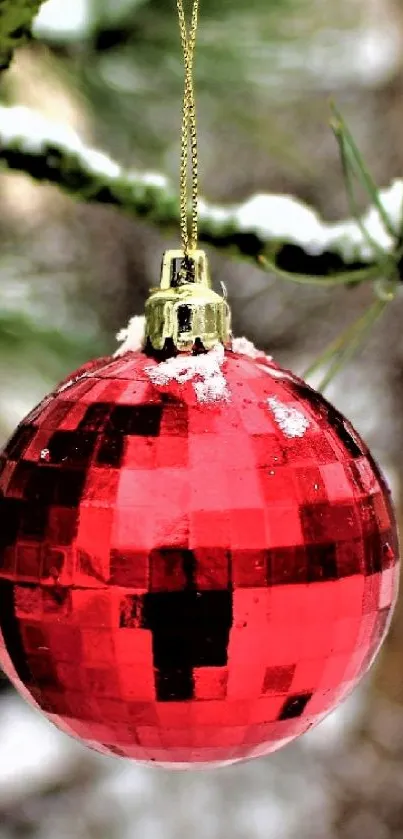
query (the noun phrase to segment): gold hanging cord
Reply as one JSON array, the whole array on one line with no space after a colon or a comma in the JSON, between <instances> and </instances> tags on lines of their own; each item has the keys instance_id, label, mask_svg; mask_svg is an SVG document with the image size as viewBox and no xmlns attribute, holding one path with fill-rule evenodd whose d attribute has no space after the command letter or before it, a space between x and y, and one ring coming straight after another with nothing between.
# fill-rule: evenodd
<instances>
[{"instance_id":1,"label":"gold hanging cord","mask_svg":"<svg viewBox=\"0 0 403 839\"><path fill-rule=\"evenodd\" d=\"M176 0L185 68L182 125L180 178L180 223L183 248L166 251L163 257L160 286L151 290L145 309L147 346L150 352L163 352L167 358L180 352L188 353L208 351L219 344L229 346L231 338L231 314L229 306L225 298L213 290L205 252L198 249L198 152L193 69L200 0L191 0L192 8L189 26L185 12L186 0ZM189 183L189 171L191 167L191 187Z\"/></svg>"},{"instance_id":2,"label":"gold hanging cord","mask_svg":"<svg viewBox=\"0 0 403 839\"><path fill-rule=\"evenodd\" d=\"M198 234L198 145L193 71L194 67L194 55L198 23L199 0L193 0L189 32L184 9L184 0L177 0L177 6L185 68L185 77L183 103L181 147L180 186L180 219L183 250L186 257L197 248ZM189 198L188 170L189 166L189 143L191 155L191 194ZM191 207L190 219L189 216L189 203Z\"/></svg>"}]
</instances>

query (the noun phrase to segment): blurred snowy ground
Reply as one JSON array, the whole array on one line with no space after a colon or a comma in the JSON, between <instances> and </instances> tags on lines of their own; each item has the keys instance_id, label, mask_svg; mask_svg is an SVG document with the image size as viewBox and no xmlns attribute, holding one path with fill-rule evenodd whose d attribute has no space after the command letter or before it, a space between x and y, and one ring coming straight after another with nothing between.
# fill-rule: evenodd
<instances>
[{"instance_id":1,"label":"blurred snowy ground","mask_svg":"<svg viewBox=\"0 0 403 839\"><path fill-rule=\"evenodd\" d=\"M394 806L399 810L403 789L403 768L400 761L380 772L379 751L401 752L403 748L403 714L396 709L384 708L373 720L373 742L362 745L355 738L365 692L360 690L318 728L284 751L271 757L224 769L198 772L169 772L104 757L90 752L60 732L14 695L7 696L0 705L0 838L7 839L23 836L35 839L108 839L187 839L190 835L198 839L330 839L341 836L351 839L385 839L393 835L382 822L382 808ZM358 795L360 803L339 829L340 808ZM356 745L350 747L353 732Z\"/></svg>"},{"instance_id":2,"label":"blurred snowy ground","mask_svg":"<svg viewBox=\"0 0 403 839\"><path fill-rule=\"evenodd\" d=\"M309 836L327 836L333 810L323 775L323 754L331 751L334 755L343 749L360 704L360 697L356 694L341 710L331 715L318 730L282 754L236 767L211 771L173 773L104 757L91 752L61 733L21 700L12 694L0 703L0 836L8 839L22 833L43 839L82 837L113 835L117 839L178 839L192 834L195 839L223 839L228 836L244 839L290 839L309 827Z\"/></svg>"}]
</instances>

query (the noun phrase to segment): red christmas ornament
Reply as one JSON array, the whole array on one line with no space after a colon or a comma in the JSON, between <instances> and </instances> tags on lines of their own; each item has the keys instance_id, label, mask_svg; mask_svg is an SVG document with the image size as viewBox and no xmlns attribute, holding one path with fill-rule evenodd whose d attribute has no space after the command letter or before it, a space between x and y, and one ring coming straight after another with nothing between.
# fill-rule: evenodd
<instances>
[{"instance_id":1,"label":"red christmas ornament","mask_svg":"<svg viewBox=\"0 0 403 839\"><path fill-rule=\"evenodd\" d=\"M398 552L395 522L388 489L365 444L342 415L302 381L256 352L253 356L218 345L206 354L177 356L163 361L139 351L90 363L48 397L21 424L6 447L1 461L0 663L18 689L62 729L100 751L174 767L225 764L274 751L316 724L350 692L370 665L387 630L397 590ZM198 327L200 288L197 275L192 297L184 299L184 287L170 289L170 300L180 299L172 321L176 347L190 341L198 348L215 342ZM166 349L172 346L148 313L149 350L158 333ZM229 312L222 300L216 310L223 319ZM153 297L157 310L163 291Z\"/></svg>"}]
</instances>

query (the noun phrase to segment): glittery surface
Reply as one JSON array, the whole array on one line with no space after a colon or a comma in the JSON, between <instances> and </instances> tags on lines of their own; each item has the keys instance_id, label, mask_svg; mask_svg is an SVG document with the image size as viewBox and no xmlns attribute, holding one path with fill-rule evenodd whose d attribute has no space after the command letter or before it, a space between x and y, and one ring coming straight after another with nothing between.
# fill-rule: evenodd
<instances>
[{"instance_id":1,"label":"glittery surface","mask_svg":"<svg viewBox=\"0 0 403 839\"><path fill-rule=\"evenodd\" d=\"M386 632L396 594L398 563L396 527L387 488L365 445L342 416L302 382L267 360L228 352L218 371L225 379L225 400L199 401L197 376L165 380L149 371L158 363L137 352L122 357L91 363L73 375L25 419L7 445L0 468L0 662L17 687L63 729L104 752L179 767L231 762L272 752L313 726L352 689L372 661Z\"/></svg>"}]
</instances>

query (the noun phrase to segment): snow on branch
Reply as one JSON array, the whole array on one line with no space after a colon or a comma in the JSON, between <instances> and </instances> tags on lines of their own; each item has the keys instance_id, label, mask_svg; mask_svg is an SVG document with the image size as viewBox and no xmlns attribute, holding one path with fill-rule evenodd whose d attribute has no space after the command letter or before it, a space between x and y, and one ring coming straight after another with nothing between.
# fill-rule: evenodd
<instances>
[{"instance_id":1,"label":"snow on branch","mask_svg":"<svg viewBox=\"0 0 403 839\"><path fill-rule=\"evenodd\" d=\"M223 207L200 199L200 240L254 260L264 252L274 254L277 264L292 272L316 275L346 271L358 265L366 266L377 262L376 247L389 252L395 251L403 216L403 179L396 179L390 187L379 192L379 197L396 232L396 240L387 232L376 208L372 206L363 217L361 225L351 218L334 224L323 221L317 212L294 197L274 194L255 195L241 204ZM81 201L114 205L161 228L173 228L177 223L179 213L177 193L166 177L158 173L126 170L104 153L85 146L77 134L68 127L51 121L36 112L24 107L0 107L0 165L8 169L26 173L38 181L52 183ZM363 225L370 235L364 236Z\"/></svg>"},{"instance_id":2,"label":"snow on branch","mask_svg":"<svg viewBox=\"0 0 403 839\"><path fill-rule=\"evenodd\" d=\"M30 39L32 24L44 0L0 0L0 71L7 69L11 62L14 50L23 43Z\"/></svg>"}]
</instances>

